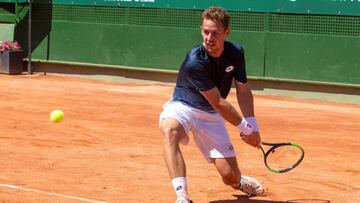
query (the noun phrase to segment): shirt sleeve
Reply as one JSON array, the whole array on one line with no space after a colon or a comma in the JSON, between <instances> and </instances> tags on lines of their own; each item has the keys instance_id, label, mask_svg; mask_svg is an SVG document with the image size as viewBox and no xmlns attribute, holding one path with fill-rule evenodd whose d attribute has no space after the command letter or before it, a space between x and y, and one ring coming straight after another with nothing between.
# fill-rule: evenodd
<instances>
[{"instance_id":1,"label":"shirt sleeve","mask_svg":"<svg viewBox=\"0 0 360 203\"><path fill-rule=\"evenodd\" d=\"M195 61L190 61L192 62L185 63L183 69L184 67L185 73L186 71L187 78L186 78L190 85L191 85L198 91L204 91L209 90L215 87L215 83L210 80L208 69L204 63L205 62Z\"/></svg>"},{"instance_id":2,"label":"shirt sleeve","mask_svg":"<svg viewBox=\"0 0 360 203\"><path fill-rule=\"evenodd\" d=\"M247 82L247 78L245 64L245 60L244 51L242 47L239 47L239 51L236 53L239 53L235 56L237 60L238 66L238 68L234 76L235 80L240 83L245 83Z\"/></svg>"}]
</instances>

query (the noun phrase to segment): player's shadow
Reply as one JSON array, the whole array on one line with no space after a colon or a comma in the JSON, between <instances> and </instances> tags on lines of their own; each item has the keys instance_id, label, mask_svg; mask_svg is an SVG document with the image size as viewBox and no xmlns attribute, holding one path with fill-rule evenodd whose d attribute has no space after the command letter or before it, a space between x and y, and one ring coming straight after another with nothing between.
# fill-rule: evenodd
<instances>
[{"instance_id":1,"label":"player's shadow","mask_svg":"<svg viewBox=\"0 0 360 203\"><path fill-rule=\"evenodd\" d=\"M266 200L262 200L254 199L249 198L247 195L232 195L237 199L231 200L218 200L208 202L210 203L287 203L283 201Z\"/></svg>"},{"instance_id":2,"label":"player's shadow","mask_svg":"<svg viewBox=\"0 0 360 203\"><path fill-rule=\"evenodd\" d=\"M250 198L246 195L232 195L237 198L233 200L218 200L208 202L210 203L302 203L309 202L326 203L330 203L330 200L320 199L297 199L284 201L268 200L262 200L252 199Z\"/></svg>"}]
</instances>

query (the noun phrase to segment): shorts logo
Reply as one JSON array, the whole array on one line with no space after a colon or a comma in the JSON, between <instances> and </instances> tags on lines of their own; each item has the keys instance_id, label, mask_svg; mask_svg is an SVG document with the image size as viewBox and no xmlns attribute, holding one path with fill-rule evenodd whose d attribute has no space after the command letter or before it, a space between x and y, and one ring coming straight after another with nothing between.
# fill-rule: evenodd
<instances>
[{"instance_id":1,"label":"shorts logo","mask_svg":"<svg viewBox=\"0 0 360 203\"><path fill-rule=\"evenodd\" d=\"M233 146L231 144L229 147L229 150L233 151Z\"/></svg>"},{"instance_id":2,"label":"shorts logo","mask_svg":"<svg viewBox=\"0 0 360 203\"><path fill-rule=\"evenodd\" d=\"M234 70L234 66L230 66L226 68L225 71L226 72L232 72L230 71Z\"/></svg>"},{"instance_id":3,"label":"shorts logo","mask_svg":"<svg viewBox=\"0 0 360 203\"><path fill-rule=\"evenodd\" d=\"M182 186L178 186L176 189L176 191L178 191L182 189Z\"/></svg>"}]
</instances>

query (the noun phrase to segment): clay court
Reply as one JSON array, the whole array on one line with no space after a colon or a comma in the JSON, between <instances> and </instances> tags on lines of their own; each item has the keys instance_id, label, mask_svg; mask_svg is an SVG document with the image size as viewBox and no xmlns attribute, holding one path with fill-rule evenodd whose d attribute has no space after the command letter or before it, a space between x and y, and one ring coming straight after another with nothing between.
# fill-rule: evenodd
<instances>
[{"instance_id":1,"label":"clay court","mask_svg":"<svg viewBox=\"0 0 360 203\"><path fill-rule=\"evenodd\" d=\"M170 182L162 154L162 136L158 128L158 117L163 105L172 95L173 86L159 83L150 84L111 82L58 75L44 75L36 74L31 76L23 75L12 76L0 74L0 113L2 117L0 124L0 203L37 203L41 202L72 203L92 202L131 203L172 203L175 195ZM257 177L266 187L266 196L260 197L248 198L241 192L232 190L223 184L214 166L205 162L192 139L187 147L182 148L186 160L190 195L196 203L265 203L310 202L353 203L360 202L360 106L356 104L343 104L314 100L262 95L255 95L256 114L261 127L263 140L276 142L283 141L293 141L301 145L305 150L305 158L299 167L288 173L280 174L273 173L265 168L261 151L242 143L234 126L228 126L243 174ZM49 121L49 113L55 109L62 109L65 113L65 120L57 125ZM227 100L236 105L233 91Z\"/></svg>"}]
</instances>

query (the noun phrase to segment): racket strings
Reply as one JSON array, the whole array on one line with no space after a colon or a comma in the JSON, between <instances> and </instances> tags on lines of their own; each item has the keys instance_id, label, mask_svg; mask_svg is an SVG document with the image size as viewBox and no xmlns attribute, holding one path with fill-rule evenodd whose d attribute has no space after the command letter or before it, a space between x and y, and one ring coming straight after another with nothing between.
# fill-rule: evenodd
<instances>
[{"instance_id":1,"label":"racket strings","mask_svg":"<svg viewBox=\"0 0 360 203\"><path fill-rule=\"evenodd\" d=\"M287 145L289 146L284 146L278 147L270 151L266 159L268 167L269 167L276 170L283 170L288 169L293 167L301 160L302 156L302 151L298 148L293 146Z\"/></svg>"}]
</instances>

